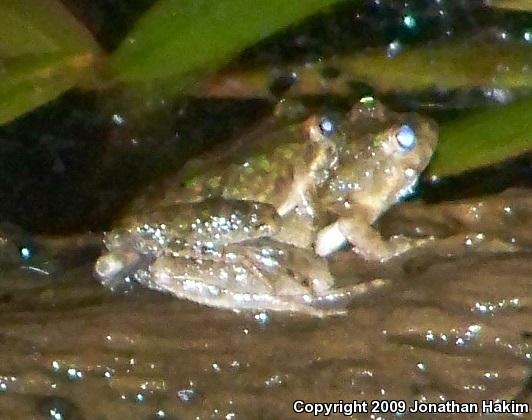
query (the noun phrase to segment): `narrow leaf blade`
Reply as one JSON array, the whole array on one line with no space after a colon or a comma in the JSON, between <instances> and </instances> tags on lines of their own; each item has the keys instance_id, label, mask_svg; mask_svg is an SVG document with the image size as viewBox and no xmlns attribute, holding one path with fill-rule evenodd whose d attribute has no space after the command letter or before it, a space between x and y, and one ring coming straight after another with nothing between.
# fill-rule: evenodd
<instances>
[{"instance_id":1,"label":"narrow leaf blade","mask_svg":"<svg viewBox=\"0 0 532 420\"><path fill-rule=\"evenodd\" d=\"M220 65L241 49L264 37L336 2L338 0L307 0L303 2L280 0L160 0L140 21L116 52L112 58L111 65L117 80L123 82L141 82L169 78L179 84L179 77L194 70Z\"/></svg>"},{"instance_id":2,"label":"narrow leaf blade","mask_svg":"<svg viewBox=\"0 0 532 420\"><path fill-rule=\"evenodd\" d=\"M444 176L458 173L463 171L493 164L523 153L532 150L532 98L528 97L506 106L486 109L474 112L459 119L442 124L440 132L440 140L436 154L429 168L430 173L437 176Z\"/></svg>"}]
</instances>

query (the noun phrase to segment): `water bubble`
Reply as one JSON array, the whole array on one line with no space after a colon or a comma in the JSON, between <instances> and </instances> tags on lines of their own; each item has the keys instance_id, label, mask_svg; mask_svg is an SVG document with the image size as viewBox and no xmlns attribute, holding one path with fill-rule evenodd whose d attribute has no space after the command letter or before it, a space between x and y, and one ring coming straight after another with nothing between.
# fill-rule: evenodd
<instances>
[{"instance_id":1,"label":"water bubble","mask_svg":"<svg viewBox=\"0 0 532 420\"><path fill-rule=\"evenodd\" d=\"M415 18L411 15L407 15L403 17L403 22L405 26L409 29L413 29L416 27L417 23Z\"/></svg>"},{"instance_id":2,"label":"water bubble","mask_svg":"<svg viewBox=\"0 0 532 420\"><path fill-rule=\"evenodd\" d=\"M84 418L81 413L79 408L71 400L61 397L43 397L37 404L37 411L44 418L52 420L81 419L80 420Z\"/></svg>"},{"instance_id":3,"label":"water bubble","mask_svg":"<svg viewBox=\"0 0 532 420\"><path fill-rule=\"evenodd\" d=\"M270 317L268 313L264 312L260 312L260 313L254 315L255 320L262 326L265 326L269 324L270 322Z\"/></svg>"},{"instance_id":4,"label":"water bubble","mask_svg":"<svg viewBox=\"0 0 532 420\"><path fill-rule=\"evenodd\" d=\"M112 115L112 121L115 125L120 126L124 125L126 121L125 122L125 118L121 115L117 113L116 113Z\"/></svg>"},{"instance_id":5,"label":"water bubble","mask_svg":"<svg viewBox=\"0 0 532 420\"><path fill-rule=\"evenodd\" d=\"M179 399L183 402L188 402L186 403L193 401L197 396L197 394L195 390L191 388L188 388L180 390L177 393Z\"/></svg>"},{"instance_id":6,"label":"water bubble","mask_svg":"<svg viewBox=\"0 0 532 420\"><path fill-rule=\"evenodd\" d=\"M397 56L402 50L402 45L399 40L395 40L390 43L389 43L386 52L387 50L387 57L389 58L393 58Z\"/></svg>"},{"instance_id":7,"label":"water bubble","mask_svg":"<svg viewBox=\"0 0 532 420\"><path fill-rule=\"evenodd\" d=\"M73 380L79 380L83 379L83 372L74 368L69 368L68 367L67 372L68 379Z\"/></svg>"},{"instance_id":8,"label":"water bubble","mask_svg":"<svg viewBox=\"0 0 532 420\"><path fill-rule=\"evenodd\" d=\"M23 260L29 260L32 256L32 252L30 248L28 247L22 247L20 250L20 256L21 256Z\"/></svg>"}]
</instances>

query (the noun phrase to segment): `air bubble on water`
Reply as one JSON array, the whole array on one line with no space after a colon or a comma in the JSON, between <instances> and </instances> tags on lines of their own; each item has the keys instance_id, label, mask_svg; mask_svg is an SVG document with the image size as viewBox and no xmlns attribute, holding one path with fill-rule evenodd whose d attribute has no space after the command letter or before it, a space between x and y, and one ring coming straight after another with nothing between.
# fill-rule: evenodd
<instances>
[{"instance_id":1,"label":"air bubble on water","mask_svg":"<svg viewBox=\"0 0 532 420\"><path fill-rule=\"evenodd\" d=\"M481 326L476 324L473 324L468 327L468 333L467 331L466 335L477 335L481 332L482 328Z\"/></svg>"},{"instance_id":2,"label":"air bubble on water","mask_svg":"<svg viewBox=\"0 0 532 420\"><path fill-rule=\"evenodd\" d=\"M387 50L387 57L389 58L393 58L397 56L402 50L402 45L399 40L395 40L390 43L389 43L386 52Z\"/></svg>"},{"instance_id":3,"label":"air bubble on water","mask_svg":"<svg viewBox=\"0 0 532 420\"><path fill-rule=\"evenodd\" d=\"M178 398L183 402L191 402L192 400L196 398L196 391L192 388L188 388L180 390L177 393Z\"/></svg>"},{"instance_id":4,"label":"air bubble on water","mask_svg":"<svg viewBox=\"0 0 532 420\"><path fill-rule=\"evenodd\" d=\"M116 113L112 115L112 121L115 125L120 126L124 125L125 121L125 119L124 117L117 113Z\"/></svg>"},{"instance_id":5,"label":"air bubble on water","mask_svg":"<svg viewBox=\"0 0 532 420\"><path fill-rule=\"evenodd\" d=\"M73 380L79 380L83 379L83 372L74 368L68 368L67 371L67 375L68 379Z\"/></svg>"},{"instance_id":6,"label":"air bubble on water","mask_svg":"<svg viewBox=\"0 0 532 420\"><path fill-rule=\"evenodd\" d=\"M283 384L284 380L284 378L283 376L279 374L275 374L264 381L266 386L271 388L272 387L278 386Z\"/></svg>"},{"instance_id":7,"label":"air bubble on water","mask_svg":"<svg viewBox=\"0 0 532 420\"><path fill-rule=\"evenodd\" d=\"M51 409L49 410L50 416L50 418L54 420L63 420L64 418L62 414L59 410L55 409Z\"/></svg>"},{"instance_id":8,"label":"air bubble on water","mask_svg":"<svg viewBox=\"0 0 532 420\"><path fill-rule=\"evenodd\" d=\"M29 260L32 256L32 252L30 248L28 247L22 247L20 250L20 256L21 256L23 260Z\"/></svg>"},{"instance_id":9,"label":"air bubble on water","mask_svg":"<svg viewBox=\"0 0 532 420\"><path fill-rule=\"evenodd\" d=\"M256 320L259 325L264 326L268 325L270 323L271 319L268 313L264 312L260 312L260 313L254 315L255 320Z\"/></svg>"},{"instance_id":10,"label":"air bubble on water","mask_svg":"<svg viewBox=\"0 0 532 420\"><path fill-rule=\"evenodd\" d=\"M405 26L409 29L413 29L416 27L417 23L415 18L411 15L405 15L403 18L403 22Z\"/></svg>"},{"instance_id":11,"label":"air bubble on water","mask_svg":"<svg viewBox=\"0 0 532 420\"><path fill-rule=\"evenodd\" d=\"M490 88L486 89L483 89L483 93L485 97L491 99L500 104L506 104L512 101L513 97L512 93L508 89L494 88ZM502 70L507 72L507 69Z\"/></svg>"}]
</instances>

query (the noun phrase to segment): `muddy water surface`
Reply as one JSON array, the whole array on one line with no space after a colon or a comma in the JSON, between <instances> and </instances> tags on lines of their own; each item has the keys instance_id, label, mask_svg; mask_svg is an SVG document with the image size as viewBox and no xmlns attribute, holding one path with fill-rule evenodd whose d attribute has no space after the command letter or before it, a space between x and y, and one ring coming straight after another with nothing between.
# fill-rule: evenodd
<instances>
[{"instance_id":1,"label":"muddy water surface","mask_svg":"<svg viewBox=\"0 0 532 420\"><path fill-rule=\"evenodd\" d=\"M517 399L530 403L532 348L532 254L525 252L501 253L467 253L453 257L429 255L425 252L409 255L385 265L367 266L345 253L334 262L335 269L346 278L391 277L391 287L353 303L348 316L320 320L288 314L240 314L203 307L139 288L123 296L108 292L93 279L91 263L49 277L22 268L5 268L0 275L0 419L189 419L193 418L246 419L303 418L292 411L293 400L320 401L391 399L426 399L432 401L451 399L464 402L479 402L484 399ZM370 418L370 414L357 414L351 418ZM379 418L397 418L388 413ZM401 418L418 418L413 413Z\"/></svg>"}]
</instances>

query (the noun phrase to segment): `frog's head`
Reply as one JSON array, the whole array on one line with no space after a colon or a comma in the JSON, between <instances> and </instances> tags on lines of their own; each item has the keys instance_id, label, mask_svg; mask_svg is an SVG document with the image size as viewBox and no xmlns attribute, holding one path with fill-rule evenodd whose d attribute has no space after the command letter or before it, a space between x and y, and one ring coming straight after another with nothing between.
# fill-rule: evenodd
<instances>
[{"instance_id":1,"label":"frog's head","mask_svg":"<svg viewBox=\"0 0 532 420\"><path fill-rule=\"evenodd\" d=\"M348 216L354 206L363 211L371 224L381 213L411 192L420 174L427 166L436 147L438 134L436 123L430 119L417 114L400 114L389 111L381 104L374 102L369 106L361 102L355 106L342 126L348 144L341 154L338 168L328 182L328 187L324 198L326 206L335 213Z\"/></svg>"}]
</instances>

